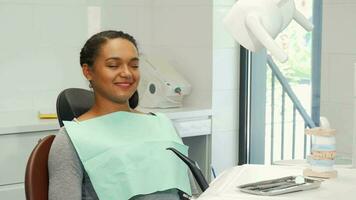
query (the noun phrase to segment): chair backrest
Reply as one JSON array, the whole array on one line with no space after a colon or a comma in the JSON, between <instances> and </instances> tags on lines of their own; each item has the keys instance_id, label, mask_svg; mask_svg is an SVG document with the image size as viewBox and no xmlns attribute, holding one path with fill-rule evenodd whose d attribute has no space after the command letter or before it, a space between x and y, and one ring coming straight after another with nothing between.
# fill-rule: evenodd
<instances>
[{"instance_id":1,"label":"chair backrest","mask_svg":"<svg viewBox=\"0 0 356 200\"><path fill-rule=\"evenodd\" d=\"M39 141L35 148L33 150L28 160L26 168L25 177L25 191L27 200L48 200L48 157L51 146L54 139L56 135L49 135Z\"/></svg>"},{"instance_id":2,"label":"chair backrest","mask_svg":"<svg viewBox=\"0 0 356 200\"><path fill-rule=\"evenodd\" d=\"M58 119L59 121L60 127L64 126L63 121L70 121L77 117L78 117L88 111L94 104L94 93L91 91L79 88L68 88L61 92L57 98L56 106ZM131 108L136 108L138 104L139 100L139 96L137 91L136 91L129 100L129 104Z\"/></svg>"},{"instance_id":3,"label":"chair backrest","mask_svg":"<svg viewBox=\"0 0 356 200\"><path fill-rule=\"evenodd\" d=\"M94 93L91 91L83 89L77 88L68 88L70 89L66 89L60 93L57 99L56 106L58 119L59 121L60 127L64 126L63 121L70 121L74 119L72 118L78 117L86 112L91 108L94 103Z\"/></svg>"}]
</instances>

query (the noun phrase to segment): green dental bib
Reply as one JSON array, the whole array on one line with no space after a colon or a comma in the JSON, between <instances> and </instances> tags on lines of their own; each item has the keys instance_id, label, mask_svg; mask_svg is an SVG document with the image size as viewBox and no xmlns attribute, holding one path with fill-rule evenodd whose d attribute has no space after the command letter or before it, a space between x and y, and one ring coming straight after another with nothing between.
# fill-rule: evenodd
<instances>
[{"instance_id":1,"label":"green dental bib","mask_svg":"<svg viewBox=\"0 0 356 200\"><path fill-rule=\"evenodd\" d=\"M134 196L142 194L148 194L169 189L176 188L190 195L191 193L187 166L171 151L165 149L171 146L187 156L188 151L188 147L183 144L181 139L176 133L171 121L163 114L157 113L156 116L126 112L120 111L81 122L65 121L65 127L72 142L100 200L127 200Z\"/></svg>"}]
</instances>

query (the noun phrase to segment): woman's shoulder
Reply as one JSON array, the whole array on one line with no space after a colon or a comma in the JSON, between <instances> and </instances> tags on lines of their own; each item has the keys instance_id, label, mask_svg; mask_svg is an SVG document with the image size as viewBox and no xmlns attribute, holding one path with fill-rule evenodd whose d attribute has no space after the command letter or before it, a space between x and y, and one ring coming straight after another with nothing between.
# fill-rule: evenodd
<instances>
[{"instance_id":1,"label":"woman's shoulder","mask_svg":"<svg viewBox=\"0 0 356 200\"><path fill-rule=\"evenodd\" d=\"M49 190L49 199L81 199L82 195L83 186L87 182L83 182L84 172L82 165L79 159L67 133L65 129L61 128L57 134L51 146L48 159Z\"/></svg>"},{"instance_id":2,"label":"woman's shoulder","mask_svg":"<svg viewBox=\"0 0 356 200\"><path fill-rule=\"evenodd\" d=\"M78 157L75 149L73 145L65 128L62 127L56 135L56 136L51 146L51 148L49 154L49 164L51 163L66 162L70 162L71 164L75 164L79 169L80 167L80 161Z\"/></svg>"},{"instance_id":3,"label":"woman's shoulder","mask_svg":"<svg viewBox=\"0 0 356 200\"><path fill-rule=\"evenodd\" d=\"M51 148L52 151L52 149L57 150L75 150L71 148L74 148L71 142L68 134L65 128L63 127L61 127L53 141Z\"/></svg>"}]
</instances>

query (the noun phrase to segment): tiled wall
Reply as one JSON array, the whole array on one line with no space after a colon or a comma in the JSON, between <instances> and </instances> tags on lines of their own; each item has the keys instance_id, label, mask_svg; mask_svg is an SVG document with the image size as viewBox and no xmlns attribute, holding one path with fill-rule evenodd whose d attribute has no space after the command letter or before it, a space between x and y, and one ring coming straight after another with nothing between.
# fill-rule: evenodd
<instances>
[{"instance_id":1,"label":"tiled wall","mask_svg":"<svg viewBox=\"0 0 356 200\"><path fill-rule=\"evenodd\" d=\"M355 108L353 102L354 81L355 77L353 72L354 64L356 61L356 28L355 24L356 14L356 1L352 0L324 0L323 5L323 19L322 52L321 85L321 115L328 118L333 128L337 129L337 150L340 155L350 156L352 149L352 136L355 129L353 115Z\"/></svg>"},{"instance_id":2,"label":"tiled wall","mask_svg":"<svg viewBox=\"0 0 356 200\"><path fill-rule=\"evenodd\" d=\"M352 165L355 169L356 167L356 138L355 127L353 133L354 133L353 138L352 157ZM356 106L356 87L354 87L353 94L353 103L354 101L353 106L354 106L353 121L354 123L352 124L356 124L356 108L355 110ZM354 64L354 76L355 78L356 76L356 61ZM356 81L354 77L354 86L355 84L356 86Z\"/></svg>"},{"instance_id":3,"label":"tiled wall","mask_svg":"<svg viewBox=\"0 0 356 200\"><path fill-rule=\"evenodd\" d=\"M104 1L94 0L67 0L63 1L33 0L0 0L0 24L2 24L0 42L0 79L1 83L0 104L0 111L36 109L54 109L56 96L62 89L70 87L78 87L87 88L87 82L82 76L79 64L79 51L90 33L96 30L113 29L122 30L130 33L136 37L141 53L159 55L166 59L176 67L178 71L182 73L193 86L193 92L186 100L186 106L213 108L213 164L218 172L235 165L237 157L238 85L239 74L238 63L238 54L235 42L225 31L222 25L222 18L236 0L108 0ZM88 20L88 16L97 15L101 16L100 22ZM101 27L88 27L88 24L96 25ZM88 13L88 6L90 11L100 13Z\"/></svg>"},{"instance_id":4,"label":"tiled wall","mask_svg":"<svg viewBox=\"0 0 356 200\"><path fill-rule=\"evenodd\" d=\"M79 52L85 41L94 31L111 29L122 30L131 34L137 39L141 51L145 52L151 41L152 22L151 11L152 4L151 0L108 0L104 1L94 0L67 0L63 1L45 0L14 0L10 1L0 0L0 22L2 26L0 53L0 79L1 83L0 106L0 111L23 110L50 110L54 111L56 98L59 92L65 88L72 87L87 88L88 83L82 76L79 61ZM101 17L93 22L90 18L94 9L94 15ZM90 27L96 25L100 27Z\"/></svg>"},{"instance_id":5,"label":"tiled wall","mask_svg":"<svg viewBox=\"0 0 356 200\"><path fill-rule=\"evenodd\" d=\"M224 17L235 1L236 0L214 0L213 17L213 97L212 102L213 118L212 163L218 173L222 172L225 169L233 166L237 164L238 146L238 116L239 78L239 54L237 45L231 36L226 32L222 22Z\"/></svg>"},{"instance_id":6,"label":"tiled wall","mask_svg":"<svg viewBox=\"0 0 356 200\"><path fill-rule=\"evenodd\" d=\"M62 89L70 87L78 87L87 88L87 83L81 74L81 69L79 65L79 53L82 46L92 31L111 29L122 30L131 34L137 39L141 54L157 54L168 60L192 83L194 92L187 99L187 105L211 108L212 40L212 0L181 1L165 0L107 0L103 1L95 0L67 0L63 1L33 0L16 0L10 1L0 0L0 19L2 33L0 39L0 79L1 83L0 104L0 111L36 109L54 110L56 96ZM89 12L98 11L100 17L99 22L90 21L88 17L94 13L89 13L88 7L94 8ZM100 26L101 27L88 27L88 23Z\"/></svg>"},{"instance_id":7,"label":"tiled wall","mask_svg":"<svg viewBox=\"0 0 356 200\"><path fill-rule=\"evenodd\" d=\"M147 54L158 55L166 59L176 67L177 71L184 75L187 80L192 86L192 93L185 100L185 106L211 108L212 68L212 0L178 0L153 0L151 6L152 11L151 20L151 29L150 42Z\"/></svg>"},{"instance_id":8,"label":"tiled wall","mask_svg":"<svg viewBox=\"0 0 356 200\"><path fill-rule=\"evenodd\" d=\"M0 110L17 110L26 109L45 104L49 104L48 99L54 100L53 96L57 93L58 89L69 85L80 86L84 86L85 81L81 80L80 69L78 62L78 51L82 42L85 38L86 24L85 11L85 7L64 2L62 5L55 5L47 1L40 2L24 1L0 1L0 22L1 26L0 49L0 79L1 83L0 104Z\"/></svg>"},{"instance_id":9,"label":"tiled wall","mask_svg":"<svg viewBox=\"0 0 356 200\"><path fill-rule=\"evenodd\" d=\"M190 106L194 106L212 108L213 115L212 156L212 164L215 168L216 172L219 173L225 169L236 165L237 156L238 102L238 82L239 78L238 57L239 53L236 50L236 45L233 39L224 29L222 22L223 17L236 0L153 0L151 5L152 13L151 19L152 25L152 30L147 45L147 53L152 54L159 54L178 66L178 70L183 74L193 86L193 90L192 95L187 98L185 102Z\"/></svg>"}]
</instances>

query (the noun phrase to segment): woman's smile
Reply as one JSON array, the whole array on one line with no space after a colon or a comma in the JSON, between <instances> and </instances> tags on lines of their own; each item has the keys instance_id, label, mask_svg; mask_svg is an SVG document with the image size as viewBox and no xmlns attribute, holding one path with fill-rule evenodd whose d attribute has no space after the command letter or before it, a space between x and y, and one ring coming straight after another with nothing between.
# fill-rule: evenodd
<instances>
[{"instance_id":1,"label":"woman's smile","mask_svg":"<svg viewBox=\"0 0 356 200\"><path fill-rule=\"evenodd\" d=\"M121 89L127 90L128 89L132 86L134 82L114 82L114 85L120 88Z\"/></svg>"}]
</instances>

